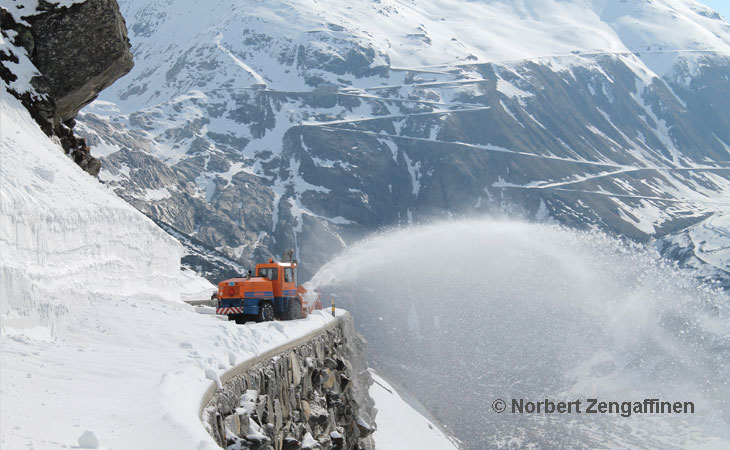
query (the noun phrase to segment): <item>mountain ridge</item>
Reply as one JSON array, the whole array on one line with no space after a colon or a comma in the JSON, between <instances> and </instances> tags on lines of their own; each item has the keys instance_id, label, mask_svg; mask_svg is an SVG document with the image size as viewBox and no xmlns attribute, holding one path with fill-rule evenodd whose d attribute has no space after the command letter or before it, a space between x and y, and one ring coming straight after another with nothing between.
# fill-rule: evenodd
<instances>
[{"instance_id":1,"label":"mountain ridge","mask_svg":"<svg viewBox=\"0 0 730 450\"><path fill-rule=\"evenodd\" d=\"M293 246L312 271L357 238L380 228L450 217L495 214L554 220L578 228L596 228L646 243L667 238L727 208L730 114L713 100L729 97L730 25L710 9L690 0L559 2L549 0L508 2L361 2L347 7L330 2L274 2L210 3L203 12L188 1L171 8L163 2L129 1L120 3L128 22L137 67L82 114L79 129L100 152L106 166L101 178L142 211L213 247L245 266Z\"/></svg>"}]
</instances>

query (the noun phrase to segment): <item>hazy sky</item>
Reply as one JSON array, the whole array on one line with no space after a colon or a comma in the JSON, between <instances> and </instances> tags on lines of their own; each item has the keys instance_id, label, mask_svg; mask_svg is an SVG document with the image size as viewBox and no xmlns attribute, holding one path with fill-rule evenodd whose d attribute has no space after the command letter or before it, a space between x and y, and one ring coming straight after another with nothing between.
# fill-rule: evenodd
<instances>
[{"instance_id":1,"label":"hazy sky","mask_svg":"<svg viewBox=\"0 0 730 450\"><path fill-rule=\"evenodd\" d=\"M699 0L700 2L705 4L709 6L720 13L726 20L730 20L730 0Z\"/></svg>"}]
</instances>

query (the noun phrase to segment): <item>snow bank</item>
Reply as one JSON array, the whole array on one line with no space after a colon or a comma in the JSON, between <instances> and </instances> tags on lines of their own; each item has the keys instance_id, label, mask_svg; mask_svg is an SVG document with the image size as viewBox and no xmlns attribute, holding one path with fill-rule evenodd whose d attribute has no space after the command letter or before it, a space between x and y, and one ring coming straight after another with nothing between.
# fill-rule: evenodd
<instances>
[{"instance_id":1,"label":"snow bank","mask_svg":"<svg viewBox=\"0 0 730 450\"><path fill-rule=\"evenodd\" d=\"M213 316L200 314L180 301L179 282L187 293L207 285L189 274L180 273L180 244L70 161L55 143L44 135L19 102L2 89L0 93L0 294L0 363L2 367L0 448L56 449L61 447L110 448L217 448L198 418L200 400L213 379L236 364L307 333L334 320L329 314L319 311L303 320L238 326Z\"/></svg>"},{"instance_id":2,"label":"snow bank","mask_svg":"<svg viewBox=\"0 0 730 450\"><path fill-rule=\"evenodd\" d=\"M181 268L179 275L179 283L180 295L182 300L208 300L212 294L217 291L217 286L214 285L206 279L199 276L198 274L191 270L186 268Z\"/></svg>"}]
</instances>

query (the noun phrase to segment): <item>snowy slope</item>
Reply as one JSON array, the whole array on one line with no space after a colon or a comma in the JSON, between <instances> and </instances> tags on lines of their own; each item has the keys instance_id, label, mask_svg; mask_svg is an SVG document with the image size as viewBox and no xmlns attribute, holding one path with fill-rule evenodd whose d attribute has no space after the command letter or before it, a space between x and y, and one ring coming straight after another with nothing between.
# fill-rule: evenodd
<instances>
[{"instance_id":1,"label":"snowy slope","mask_svg":"<svg viewBox=\"0 0 730 450\"><path fill-rule=\"evenodd\" d=\"M456 440L447 435L435 425L423 416L403 399L391 385L371 370L374 383L369 390L378 410L378 427L373 436L378 450L400 450L407 449L430 450L456 450L460 448Z\"/></svg>"},{"instance_id":2,"label":"snowy slope","mask_svg":"<svg viewBox=\"0 0 730 450\"><path fill-rule=\"evenodd\" d=\"M18 101L2 90L0 94L0 196L1 310L0 359L2 366L0 447L54 449L62 447L101 448L218 448L198 420L200 398L219 373L246 359L301 336L333 320L328 313L316 312L304 320L238 326L198 312L180 301L180 296L194 298L209 295L213 285L189 272L179 270L180 245L150 221L82 171L43 134ZM383 449L427 448L391 427L408 416L410 433L427 432L426 437L440 449L452 448L449 441L391 390L383 380L372 392L378 395L379 423L383 424L377 435Z\"/></svg>"},{"instance_id":3,"label":"snowy slope","mask_svg":"<svg viewBox=\"0 0 730 450\"><path fill-rule=\"evenodd\" d=\"M23 106L2 87L0 91L0 306L0 423L0 448L217 448L198 418L200 398L221 372L247 359L303 335L333 320L328 313L315 312L305 320L238 326L190 307L180 299L206 299L216 287L189 270L180 270L181 243L68 159L58 144L44 135ZM2 36L0 49L18 55L19 63L5 62L19 78L11 87L20 93L31 89L28 80L36 73L26 55ZM34 2L8 4L16 17L35 9Z\"/></svg>"},{"instance_id":4,"label":"snowy slope","mask_svg":"<svg viewBox=\"0 0 730 450\"><path fill-rule=\"evenodd\" d=\"M569 54L573 51L626 53L650 51L642 57L654 63L654 52L715 52L730 54L730 25L710 9L692 0L667 0L648 2L642 0L614 1L503 0L481 1L391 0L344 3L332 0L314 1L279 0L270 2L241 1L233 3L220 0L207 2L202 10L194 0L178 1L172 9L164 1L126 0L119 3L129 24L136 64L133 74L109 89L101 98L112 99L127 113L207 86L227 90L264 82L272 89L291 90L308 90L299 70L282 67L284 60L302 56L281 54L300 45L313 47L334 59L344 58L347 47L353 43L372 49L377 55L370 65L404 68L450 64L460 61L485 62L522 60ZM344 74L336 74L358 86L371 86L375 80ZM325 65L319 74L327 77Z\"/></svg>"},{"instance_id":5,"label":"snowy slope","mask_svg":"<svg viewBox=\"0 0 730 450\"><path fill-rule=\"evenodd\" d=\"M432 68L438 81L453 81L452 77L440 77L464 64L542 60L556 67L593 64L580 58L562 60L551 57L605 54L639 56L633 63L646 80L668 73L678 58L688 60L714 54L730 55L730 25L708 8L692 0L624 1L495 0L486 2L417 0L362 1L349 4L330 0L314 1L231 2L216 0L200 4L192 0L175 1L174 8L164 1L124 0L119 3L128 24L136 64L132 72L100 95L102 100L112 102L112 111L88 110L117 118L155 141L148 151L171 165L186 157L187 139L178 132L170 134L168 129L201 120L204 133L237 136L251 141L242 154L249 158L262 151L279 152L284 132L293 124L306 123L310 112L301 107L272 111L277 123L249 133L242 132L239 118L225 113L257 84L280 92L309 92L319 83L330 82L368 91L383 85L401 86L405 81L403 69ZM469 68L455 78L467 81L481 78ZM370 107L348 112L349 117L373 116ZM113 152L121 147L112 145L103 152ZM260 118L244 116L244 124ZM246 167L238 166L227 178Z\"/></svg>"},{"instance_id":6,"label":"snowy slope","mask_svg":"<svg viewBox=\"0 0 730 450\"><path fill-rule=\"evenodd\" d=\"M19 102L4 90L0 91L0 296L0 397L0 447L45 449L68 448L217 448L198 418L200 398L220 373L238 363L305 334L333 320L328 313L316 312L303 320L241 326L198 313L179 299L207 297L215 287L188 270L179 271L180 244L78 167L56 145L43 134ZM377 434L385 449L426 448L403 441L387 421L409 417L413 426L427 427L429 422L401 401L397 394L376 389L383 428ZM429 429L436 442L448 442L439 431Z\"/></svg>"}]
</instances>

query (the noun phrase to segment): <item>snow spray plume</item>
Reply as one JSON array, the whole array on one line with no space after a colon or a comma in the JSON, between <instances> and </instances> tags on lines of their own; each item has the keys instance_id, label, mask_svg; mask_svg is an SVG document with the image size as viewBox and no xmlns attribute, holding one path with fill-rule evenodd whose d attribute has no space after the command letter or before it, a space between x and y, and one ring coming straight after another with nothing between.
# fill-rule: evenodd
<instances>
[{"instance_id":1,"label":"snow spray plume","mask_svg":"<svg viewBox=\"0 0 730 450\"><path fill-rule=\"evenodd\" d=\"M629 246L602 234L571 231L555 226L509 222L467 221L443 223L378 235L355 246L323 267L309 283L323 292L325 304L335 295L338 305L351 310L362 332L369 341L371 364L415 394L471 448L501 447L511 442L523 447L531 443L544 448L619 446L676 448L692 443L730 443L730 317L727 295L700 287L693 279L639 246ZM510 399L569 401L594 397L606 401L640 401L646 398L695 402L695 415L639 416L571 414L537 415L511 414ZM495 399L506 400L509 410L499 415L490 408Z\"/></svg>"}]
</instances>

